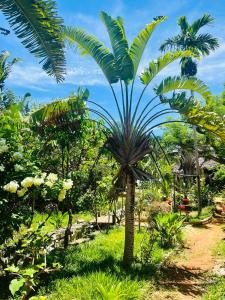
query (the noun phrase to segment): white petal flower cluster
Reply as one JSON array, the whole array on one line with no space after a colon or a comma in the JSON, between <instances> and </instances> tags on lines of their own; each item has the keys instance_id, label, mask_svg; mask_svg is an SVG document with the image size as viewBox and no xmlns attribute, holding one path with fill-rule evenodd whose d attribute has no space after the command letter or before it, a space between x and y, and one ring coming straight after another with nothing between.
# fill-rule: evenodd
<instances>
[{"instance_id":1,"label":"white petal flower cluster","mask_svg":"<svg viewBox=\"0 0 225 300\"><path fill-rule=\"evenodd\" d=\"M21 183L22 187L27 188L32 187L34 183L34 178L32 177L26 177Z\"/></svg>"},{"instance_id":2,"label":"white petal flower cluster","mask_svg":"<svg viewBox=\"0 0 225 300\"><path fill-rule=\"evenodd\" d=\"M66 192L71 189L73 185L73 181L71 179L67 179L63 181L63 186L61 191L60 189L60 192L58 196L58 200L61 201L63 201L64 200L66 196Z\"/></svg>"},{"instance_id":3,"label":"white petal flower cluster","mask_svg":"<svg viewBox=\"0 0 225 300\"><path fill-rule=\"evenodd\" d=\"M64 180L63 185L63 190L70 190L71 189L73 185L73 181L70 179L66 179L68 180Z\"/></svg>"},{"instance_id":4,"label":"white petal flower cluster","mask_svg":"<svg viewBox=\"0 0 225 300\"><path fill-rule=\"evenodd\" d=\"M44 178L42 177L35 177L33 180L34 187L35 185L36 187L41 185L44 184Z\"/></svg>"},{"instance_id":5,"label":"white petal flower cluster","mask_svg":"<svg viewBox=\"0 0 225 300\"><path fill-rule=\"evenodd\" d=\"M58 175L54 173L49 173L47 177L46 178L47 182L46 180L45 185L51 188L58 179Z\"/></svg>"},{"instance_id":6,"label":"white petal flower cluster","mask_svg":"<svg viewBox=\"0 0 225 300\"><path fill-rule=\"evenodd\" d=\"M19 172L24 170L23 166L19 165L20 164L15 164L14 167L15 172Z\"/></svg>"},{"instance_id":7,"label":"white petal flower cluster","mask_svg":"<svg viewBox=\"0 0 225 300\"><path fill-rule=\"evenodd\" d=\"M11 193L16 193L18 188L19 188L19 183L18 185L17 181L11 181L3 187L3 190Z\"/></svg>"},{"instance_id":8,"label":"white petal flower cluster","mask_svg":"<svg viewBox=\"0 0 225 300\"><path fill-rule=\"evenodd\" d=\"M9 149L9 148L6 143L6 139L2 138L0 138L0 154L7 152Z\"/></svg>"},{"instance_id":9,"label":"white petal flower cluster","mask_svg":"<svg viewBox=\"0 0 225 300\"><path fill-rule=\"evenodd\" d=\"M18 197L23 197L28 190L27 188L23 188L19 190L17 190L17 193Z\"/></svg>"},{"instance_id":10,"label":"white petal flower cluster","mask_svg":"<svg viewBox=\"0 0 225 300\"><path fill-rule=\"evenodd\" d=\"M3 166L1 163L0 168L0 172L4 172L5 170L4 164Z\"/></svg>"}]
</instances>

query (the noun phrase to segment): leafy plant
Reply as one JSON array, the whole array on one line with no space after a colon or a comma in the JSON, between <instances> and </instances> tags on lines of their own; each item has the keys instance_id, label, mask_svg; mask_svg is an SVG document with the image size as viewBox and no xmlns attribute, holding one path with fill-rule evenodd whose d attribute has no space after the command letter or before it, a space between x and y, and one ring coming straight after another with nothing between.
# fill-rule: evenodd
<instances>
[{"instance_id":1,"label":"leafy plant","mask_svg":"<svg viewBox=\"0 0 225 300\"><path fill-rule=\"evenodd\" d=\"M182 241L182 226L185 218L178 215L179 214L173 213L166 213L168 214L159 213L154 217L150 226L157 236L157 238L159 241L160 246L164 248L168 248L173 247Z\"/></svg>"},{"instance_id":2,"label":"leafy plant","mask_svg":"<svg viewBox=\"0 0 225 300\"><path fill-rule=\"evenodd\" d=\"M54 75L58 81L62 81L65 73L65 66L64 45L60 33L60 29L62 25L62 19L56 14L56 3L52 0L39 0L35 1L19 0L0 0L0 10L2 11L18 38L20 38L23 45L33 54L40 59L40 61L43 65L43 69L50 75Z\"/></svg>"}]
</instances>

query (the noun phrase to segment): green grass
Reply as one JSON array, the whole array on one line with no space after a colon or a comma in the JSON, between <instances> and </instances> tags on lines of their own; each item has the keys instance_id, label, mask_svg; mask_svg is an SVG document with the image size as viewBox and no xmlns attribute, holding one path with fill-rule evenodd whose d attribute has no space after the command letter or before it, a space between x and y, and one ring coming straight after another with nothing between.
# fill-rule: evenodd
<instances>
[{"instance_id":1,"label":"green grass","mask_svg":"<svg viewBox=\"0 0 225 300\"><path fill-rule=\"evenodd\" d=\"M213 255L219 257L224 257L225 259L225 241L223 240L219 242L213 250Z\"/></svg>"},{"instance_id":2,"label":"green grass","mask_svg":"<svg viewBox=\"0 0 225 300\"><path fill-rule=\"evenodd\" d=\"M124 268L121 260L123 252L124 232L124 228L115 228L107 233L103 233L96 237L94 241L78 246L70 247L65 253L55 253L64 266L62 270L56 273L48 275L45 279L39 292L39 295L47 295L48 299L70 300L74 299L93 300L91 299L102 300L139 299L143 293L142 289L149 285L152 280L152 276L155 270L154 266L142 270L140 263L136 263L130 268ZM139 256L141 241L143 237L143 233L136 233L135 244L135 256ZM160 263L165 253L159 248L154 251L155 260L155 264Z\"/></svg>"},{"instance_id":3,"label":"green grass","mask_svg":"<svg viewBox=\"0 0 225 300\"><path fill-rule=\"evenodd\" d=\"M221 300L225 299L225 278L219 277L221 278L217 277L219 278L214 278L213 283L208 287L207 292L203 295L202 299L205 300Z\"/></svg>"},{"instance_id":4,"label":"green grass","mask_svg":"<svg viewBox=\"0 0 225 300\"><path fill-rule=\"evenodd\" d=\"M220 300L225 299L225 278L221 277L216 277L212 279L213 281L213 283L208 286L207 291L203 296L203 300ZM212 254L217 258L225 258L225 241L223 240L219 242L212 251Z\"/></svg>"}]
</instances>

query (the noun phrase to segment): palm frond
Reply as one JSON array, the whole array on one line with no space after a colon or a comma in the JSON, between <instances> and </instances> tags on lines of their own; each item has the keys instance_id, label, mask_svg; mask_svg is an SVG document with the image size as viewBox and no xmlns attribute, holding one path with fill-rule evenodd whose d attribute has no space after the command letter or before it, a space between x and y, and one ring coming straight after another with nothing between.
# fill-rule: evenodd
<instances>
[{"instance_id":1,"label":"palm frond","mask_svg":"<svg viewBox=\"0 0 225 300\"><path fill-rule=\"evenodd\" d=\"M186 16L182 16L178 19L177 23L180 27L182 32L183 32L185 35L188 30L189 26L189 25L187 21Z\"/></svg>"},{"instance_id":2,"label":"palm frond","mask_svg":"<svg viewBox=\"0 0 225 300\"><path fill-rule=\"evenodd\" d=\"M12 61L8 62L7 61L10 55L11 54L7 51L3 51L0 55L0 89L3 89L5 81L8 77L10 74L12 68L14 64L22 60L19 58L14 58Z\"/></svg>"},{"instance_id":3,"label":"palm frond","mask_svg":"<svg viewBox=\"0 0 225 300\"><path fill-rule=\"evenodd\" d=\"M139 32L138 36L136 37L131 45L129 52L130 55L132 59L134 67L134 76L136 76L139 64L146 46L153 32L157 25L158 25L167 19L167 17L162 17L160 18L155 20L149 24L147 24L147 26Z\"/></svg>"},{"instance_id":4,"label":"palm frond","mask_svg":"<svg viewBox=\"0 0 225 300\"><path fill-rule=\"evenodd\" d=\"M190 25L190 29L191 33L196 34L203 26L212 24L214 20L214 18L210 15L208 14L204 14L203 16L195 21Z\"/></svg>"},{"instance_id":5,"label":"palm frond","mask_svg":"<svg viewBox=\"0 0 225 300\"><path fill-rule=\"evenodd\" d=\"M94 36L87 33L82 29L71 27L63 27L62 32L62 36L67 40L70 45L78 44L80 48L84 49L85 52L92 56L92 57L97 63L102 70L110 84L118 81L119 77L116 68L115 58L108 48Z\"/></svg>"},{"instance_id":6,"label":"palm frond","mask_svg":"<svg viewBox=\"0 0 225 300\"><path fill-rule=\"evenodd\" d=\"M22 0L0 0L0 8L19 39L21 39L22 44L28 49L30 53L34 54L40 61L44 70L50 75L54 75L58 82L63 80L65 72L65 66L64 45L60 35L60 28L62 25L62 19L57 16L55 1L51 0L38 0L34 1Z\"/></svg>"},{"instance_id":7,"label":"palm frond","mask_svg":"<svg viewBox=\"0 0 225 300\"><path fill-rule=\"evenodd\" d=\"M124 29L122 23L122 19L114 19L110 16L104 12L100 12L100 17L107 29L110 39L116 61L117 66L119 73L120 79L126 81L130 81L133 77L133 63L131 58L128 52L128 48L129 48Z\"/></svg>"},{"instance_id":8,"label":"palm frond","mask_svg":"<svg viewBox=\"0 0 225 300\"><path fill-rule=\"evenodd\" d=\"M210 53L210 51L214 51L215 49L219 47L219 43L217 38L214 38L211 34L205 33L204 34L200 34L198 35L192 40L191 47L193 47L193 49L197 49L202 55L209 55Z\"/></svg>"},{"instance_id":9,"label":"palm frond","mask_svg":"<svg viewBox=\"0 0 225 300\"><path fill-rule=\"evenodd\" d=\"M164 51L169 50L169 51L176 50L185 50L185 49L182 44L182 36L178 34L178 35L171 38L166 39L164 43L162 43L159 49L160 51Z\"/></svg>"},{"instance_id":10,"label":"palm frond","mask_svg":"<svg viewBox=\"0 0 225 300\"><path fill-rule=\"evenodd\" d=\"M175 90L191 90L191 91L199 93L206 101L206 102L210 102L212 98L212 95L208 88L202 81L197 79L193 77L187 78L189 77L182 77L176 76L174 77L168 77L161 82L154 90L155 91L157 95L162 95Z\"/></svg>"},{"instance_id":11,"label":"palm frond","mask_svg":"<svg viewBox=\"0 0 225 300\"><path fill-rule=\"evenodd\" d=\"M150 62L148 67L144 69L143 73L140 76L140 78L143 84L148 85L154 78L157 74L171 63L178 59L180 59L184 57L187 57L192 55L192 52L190 51L178 51L174 52L169 52L164 55L160 57L155 61L152 61Z\"/></svg>"},{"instance_id":12,"label":"palm frond","mask_svg":"<svg viewBox=\"0 0 225 300\"><path fill-rule=\"evenodd\" d=\"M44 124L56 124L62 121L66 118L68 122L68 117L71 117L73 119L80 115L84 115L84 101L88 98L88 94L86 89L83 93L84 94L77 95L73 95L70 97L63 99L57 100L45 105L40 108L37 109L30 114L30 119L33 125L41 126Z\"/></svg>"}]
</instances>

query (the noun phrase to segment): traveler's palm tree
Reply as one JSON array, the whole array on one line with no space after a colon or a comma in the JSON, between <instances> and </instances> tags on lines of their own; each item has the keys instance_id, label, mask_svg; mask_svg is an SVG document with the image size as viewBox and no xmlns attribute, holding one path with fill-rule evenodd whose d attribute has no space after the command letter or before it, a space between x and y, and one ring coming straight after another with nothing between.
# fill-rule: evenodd
<instances>
[{"instance_id":1,"label":"traveler's palm tree","mask_svg":"<svg viewBox=\"0 0 225 300\"><path fill-rule=\"evenodd\" d=\"M114 103L118 113L118 120L104 107L97 103L91 100L87 100L88 106L88 110L96 114L105 121L107 138L105 146L112 154L121 167L118 173L118 179L126 179L126 185L125 230L124 263L129 265L133 262L134 239L134 219L135 185L137 179L142 180L148 179L149 175L138 167L138 163L147 155L152 156L153 162L157 164L150 141L154 138L153 131L159 124L164 124L163 115L179 111L184 113L193 103L191 97L188 102L183 103L183 93L177 93L170 102L170 107L162 103L164 99L163 95L175 90L193 90L201 94L204 98L209 99L211 95L207 88L201 81L192 78L170 77L163 80L159 85L154 88L155 96L151 99L143 103L145 92L147 88L152 81L159 73L162 70L171 63L184 57L188 57L192 55L191 51L177 51L173 53L167 53L155 60L151 61L140 76L143 88L139 98L134 99L134 83L142 56L148 42L156 26L166 20L166 17L160 17L156 18L142 30L129 47L121 17L114 19L102 11L100 16L107 29L112 47L112 52L99 40L82 29L70 27L65 27L63 31L64 38L71 44L76 44L83 54L89 54L98 64L106 78L112 91L112 98L110 106ZM40 111L35 112L35 119L43 121L54 116L61 110L54 103L47 106ZM64 112L71 110L69 105L66 107L64 101L63 108ZM114 87L118 82L120 89L118 95Z\"/></svg>"},{"instance_id":2,"label":"traveler's palm tree","mask_svg":"<svg viewBox=\"0 0 225 300\"><path fill-rule=\"evenodd\" d=\"M57 80L62 82L65 71L65 67L64 44L61 38L60 29L62 26L62 19L57 16L55 1L51 0L0 0L0 9L3 13L17 36L25 47L40 60L44 70L50 75L54 75Z\"/></svg>"},{"instance_id":3,"label":"traveler's palm tree","mask_svg":"<svg viewBox=\"0 0 225 300\"><path fill-rule=\"evenodd\" d=\"M160 49L161 51L172 50L176 50L174 51L180 50L184 51L185 50L190 50L198 56L206 56L210 54L210 52L215 50L219 46L218 39L213 37L210 33L198 33L204 26L212 24L214 20L209 14L204 14L203 16L195 21L191 24L188 23L185 16L180 17L178 20L178 24L181 30L179 34L171 38L169 38L161 45ZM195 76L197 73L197 64L195 60L191 57L185 57L181 59L181 75L188 76Z\"/></svg>"}]
</instances>

